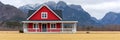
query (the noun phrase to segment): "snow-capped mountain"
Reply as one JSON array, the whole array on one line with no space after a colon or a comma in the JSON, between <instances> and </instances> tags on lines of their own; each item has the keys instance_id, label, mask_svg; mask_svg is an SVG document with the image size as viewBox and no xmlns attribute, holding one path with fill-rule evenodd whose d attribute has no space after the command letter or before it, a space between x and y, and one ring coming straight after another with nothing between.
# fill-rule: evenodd
<instances>
[{"instance_id":1,"label":"snow-capped mountain","mask_svg":"<svg viewBox=\"0 0 120 40\"><path fill-rule=\"evenodd\" d=\"M78 23L79 25L92 25L95 24L95 21L91 19L91 16L86 11L83 10L83 8L80 5L74 5L73 3L72 5L68 5L65 2L61 1L58 2L58 3L56 3L52 1L49 1L49 2L43 3L49 6L51 9L53 9L53 10L62 10L62 16L63 16L63 20L76 20L80 22ZM36 7L36 6L35 7L34 6L32 7L32 6L26 6L26 5L21 7L19 9L21 9L23 12L27 13L28 12L28 10L37 10L40 6L40 5ZM34 7L34 8L33 8ZM35 9L34 9L35 8Z\"/></svg>"},{"instance_id":2,"label":"snow-capped mountain","mask_svg":"<svg viewBox=\"0 0 120 40\"><path fill-rule=\"evenodd\" d=\"M29 5L25 5L18 8L25 13L28 13L29 10L34 10L37 6L38 8L39 4L27 4Z\"/></svg>"}]
</instances>

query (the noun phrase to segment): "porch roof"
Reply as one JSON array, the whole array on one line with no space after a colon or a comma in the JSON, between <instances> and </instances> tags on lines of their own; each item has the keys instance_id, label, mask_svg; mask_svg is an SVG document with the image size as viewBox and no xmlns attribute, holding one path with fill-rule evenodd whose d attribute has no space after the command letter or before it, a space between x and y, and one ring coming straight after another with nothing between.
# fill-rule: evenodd
<instances>
[{"instance_id":1,"label":"porch roof","mask_svg":"<svg viewBox=\"0 0 120 40\"><path fill-rule=\"evenodd\" d=\"M77 23L79 21L21 21L24 23Z\"/></svg>"}]
</instances>

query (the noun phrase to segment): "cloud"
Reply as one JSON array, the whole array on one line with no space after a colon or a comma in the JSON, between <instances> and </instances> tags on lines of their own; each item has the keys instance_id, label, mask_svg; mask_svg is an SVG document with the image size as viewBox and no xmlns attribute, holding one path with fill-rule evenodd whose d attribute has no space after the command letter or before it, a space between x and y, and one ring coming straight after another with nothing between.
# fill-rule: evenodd
<instances>
[{"instance_id":1,"label":"cloud","mask_svg":"<svg viewBox=\"0 0 120 40\"><path fill-rule=\"evenodd\" d=\"M33 0L35 1L31 0L0 0L2 3L7 4L14 5L12 6L18 7L28 4L33 4L40 3L40 4L48 1L46 0L47 1L39 0Z\"/></svg>"},{"instance_id":2,"label":"cloud","mask_svg":"<svg viewBox=\"0 0 120 40\"><path fill-rule=\"evenodd\" d=\"M94 4L90 4L82 5L84 9L92 15L92 16L97 18L98 19L102 19L100 18L104 17L105 14L110 11L116 12L120 12L120 4L119 6L120 2L120 1L111 1L109 2L105 2Z\"/></svg>"},{"instance_id":3,"label":"cloud","mask_svg":"<svg viewBox=\"0 0 120 40\"><path fill-rule=\"evenodd\" d=\"M0 0L2 3L12 5L16 7L22 6L24 3L21 2L23 1L17 0Z\"/></svg>"},{"instance_id":4,"label":"cloud","mask_svg":"<svg viewBox=\"0 0 120 40\"><path fill-rule=\"evenodd\" d=\"M83 4L98 4L106 2L115 2L120 1L120 0L81 0L79 1Z\"/></svg>"},{"instance_id":5,"label":"cloud","mask_svg":"<svg viewBox=\"0 0 120 40\"><path fill-rule=\"evenodd\" d=\"M120 5L120 0L0 0L2 2L5 4L9 4L17 7L17 8L24 5L29 4L34 4L38 3L41 4L49 1L53 1L57 2L60 1L64 1L68 4L70 4L81 5L85 11L88 11L86 12L90 13L90 15L97 18L97 19L101 19L107 12L111 11L116 12L120 12L120 7L119 3Z\"/></svg>"}]
</instances>

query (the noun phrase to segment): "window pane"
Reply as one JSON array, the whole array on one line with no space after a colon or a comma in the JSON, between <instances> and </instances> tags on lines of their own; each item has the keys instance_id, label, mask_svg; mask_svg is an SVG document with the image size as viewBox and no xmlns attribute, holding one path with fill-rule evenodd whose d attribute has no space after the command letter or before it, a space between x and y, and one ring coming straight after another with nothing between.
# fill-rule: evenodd
<instances>
[{"instance_id":1,"label":"window pane","mask_svg":"<svg viewBox=\"0 0 120 40\"><path fill-rule=\"evenodd\" d=\"M34 25L34 29L36 27L35 23Z\"/></svg>"},{"instance_id":2,"label":"window pane","mask_svg":"<svg viewBox=\"0 0 120 40\"><path fill-rule=\"evenodd\" d=\"M56 28L55 24L51 24L51 28Z\"/></svg>"},{"instance_id":3,"label":"window pane","mask_svg":"<svg viewBox=\"0 0 120 40\"><path fill-rule=\"evenodd\" d=\"M33 28L38 28L38 26L39 25L35 24L34 23Z\"/></svg>"},{"instance_id":4,"label":"window pane","mask_svg":"<svg viewBox=\"0 0 120 40\"><path fill-rule=\"evenodd\" d=\"M41 18L45 18L43 19L47 18L47 12L42 12L41 14Z\"/></svg>"}]
</instances>

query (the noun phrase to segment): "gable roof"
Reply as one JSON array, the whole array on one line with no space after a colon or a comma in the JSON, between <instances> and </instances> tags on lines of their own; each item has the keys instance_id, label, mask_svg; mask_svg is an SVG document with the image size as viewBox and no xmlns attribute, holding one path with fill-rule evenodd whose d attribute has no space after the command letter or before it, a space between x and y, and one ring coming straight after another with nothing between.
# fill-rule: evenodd
<instances>
[{"instance_id":1,"label":"gable roof","mask_svg":"<svg viewBox=\"0 0 120 40\"><path fill-rule=\"evenodd\" d=\"M27 18L31 16L36 10L29 10L27 16Z\"/></svg>"},{"instance_id":2,"label":"gable roof","mask_svg":"<svg viewBox=\"0 0 120 40\"><path fill-rule=\"evenodd\" d=\"M61 11L54 11L51 9L45 4L44 4L42 5L41 6L38 10L34 11L36 12L32 11L30 11L34 13L30 15L27 19L28 20L37 12L44 6L46 7L54 14L61 20L62 20L61 16L57 16L61 14L54 13L57 12L59 13Z\"/></svg>"},{"instance_id":3,"label":"gable roof","mask_svg":"<svg viewBox=\"0 0 120 40\"><path fill-rule=\"evenodd\" d=\"M62 18L62 10L53 10L58 16ZM36 10L29 10L28 13L27 18L31 16Z\"/></svg>"},{"instance_id":4,"label":"gable roof","mask_svg":"<svg viewBox=\"0 0 120 40\"><path fill-rule=\"evenodd\" d=\"M62 18L62 10L53 10L58 16Z\"/></svg>"}]
</instances>

